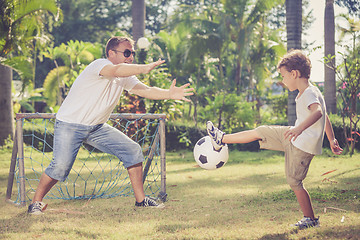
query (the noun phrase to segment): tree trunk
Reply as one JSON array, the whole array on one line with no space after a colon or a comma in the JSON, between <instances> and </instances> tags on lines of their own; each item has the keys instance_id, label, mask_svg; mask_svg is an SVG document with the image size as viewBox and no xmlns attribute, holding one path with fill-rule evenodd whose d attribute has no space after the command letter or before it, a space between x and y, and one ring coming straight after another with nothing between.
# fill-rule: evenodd
<instances>
[{"instance_id":1,"label":"tree trunk","mask_svg":"<svg viewBox=\"0 0 360 240\"><path fill-rule=\"evenodd\" d=\"M325 53L325 57L335 56L335 32L334 9L334 0L326 0L325 12L324 19L324 35ZM335 57L328 64L324 64L324 74L325 80L324 78L325 85L324 90L324 94L327 111L329 113L336 113L336 81L335 70L330 66L335 66Z\"/></svg>"},{"instance_id":2,"label":"tree trunk","mask_svg":"<svg viewBox=\"0 0 360 240\"><path fill-rule=\"evenodd\" d=\"M240 59L237 59L235 74L235 83L236 91L237 95L239 95L241 91L241 85L240 87L241 83L240 84L241 80L241 64Z\"/></svg>"},{"instance_id":3,"label":"tree trunk","mask_svg":"<svg viewBox=\"0 0 360 240\"><path fill-rule=\"evenodd\" d=\"M301 49L301 45L302 23L302 0L286 0L286 18L287 40L287 50L296 49ZM296 118L296 106L295 99L298 93L297 89L296 91L289 91L288 96L288 124L292 126L295 124Z\"/></svg>"},{"instance_id":4,"label":"tree trunk","mask_svg":"<svg viewBox=\"0 0 360 240\"><path fill-rule=\"evenodd\" d=\"M12 106L12 69L4 65L0 64L0 118L0 145L1 147L9 136L13 139L14 133L13 107Z\"/></svg>"},{"instance_id":5,"label":"tree trunk","mask_svg":"<svg viewBox=\"0 0 360 240\"><path fill-rule=\"evenodd\" d=\"M132 21L133 25L132 30L133 39L135 42L140 38L144 36L145 26L145 21L146 11L145 4L145 0L132 0Z\"/></svg>"}]
</instances>

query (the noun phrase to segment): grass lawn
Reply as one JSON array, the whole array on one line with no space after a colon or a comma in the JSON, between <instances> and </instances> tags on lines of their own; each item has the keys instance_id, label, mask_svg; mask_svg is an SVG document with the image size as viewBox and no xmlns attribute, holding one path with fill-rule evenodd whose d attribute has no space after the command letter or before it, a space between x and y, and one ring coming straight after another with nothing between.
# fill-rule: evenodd
<instances>
[{"instance_id":1,"label":"grass lawn","mask_svg":"<svg viewBox=\"0 0 360 240\"><path fill-rule=\"evenodd\" d=\"M298 231L288 226L302 219L302 214L294 195L285 181L283 154L271 151L251 152L230 152L229 162L223 167L217 170L209 171L197 167L190 151L167 153L167 200L165 209L144 209L134 208L134 197L118 197L107 199L75 200L45 200L50 205L43 216L30 216L26 214L26 208L20 208L8 203L1 204L0 239L278 239L360 239L360 155L334 157L326 150L323 155L314 157L305 184L312 198L316 216L320 216L321 227ZM0 198L5 198L11 150L0 150Z\"/></svg>"}]
</instances>

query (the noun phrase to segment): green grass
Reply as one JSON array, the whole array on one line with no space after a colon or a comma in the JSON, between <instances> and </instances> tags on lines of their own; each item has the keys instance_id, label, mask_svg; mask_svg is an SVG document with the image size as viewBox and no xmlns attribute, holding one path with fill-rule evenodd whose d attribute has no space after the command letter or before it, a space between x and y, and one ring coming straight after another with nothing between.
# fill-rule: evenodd
<instances>
[{"instance_id":1,"label":"green grass","mask_svg":"<svg viewBox=\"0 0 360 240\"><path fill-rule=\"evenodd\" d=\"M190 151L167 153L167 186L168 200L164 209L142 209L134 208L134 197L119 197L108 199L76 200L72 201L58 200L46 200L50 205L43 216L28 216L25 208L20 208L5 202L0 207L0 239L200 239L360 239L360 153L351 157L345 156L333 157L326 153L321 156L314 157L305 184L312 197L316 216L320 215L321 227L300 231L292 229L288 226L299 220L302 215L294 195L289 189L284 176L284 162L282 153L269 151L253 152L231 152L229 162L221 169L209 171L197 167ZM0 197L5 198L11 150L2 149L0 153ZM332 170L337 170L325 175L321 175Z\"/></svg>"}]
</instances>

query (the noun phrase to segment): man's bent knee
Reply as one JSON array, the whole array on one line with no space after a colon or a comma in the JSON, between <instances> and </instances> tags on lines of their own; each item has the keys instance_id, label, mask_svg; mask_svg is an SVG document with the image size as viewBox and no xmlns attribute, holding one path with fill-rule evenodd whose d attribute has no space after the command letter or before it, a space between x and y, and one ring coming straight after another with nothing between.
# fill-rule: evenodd
<instances>
[{"instance_id":1,"label":"man's bent knee","mask_svg":"<svg viewBox=\"0 0 360 240\"><path fill-rule=\"evenodd\" d=\"M137 167L141 167L142 166L142 162L140 162L138 163L128 167L127 169L129 170L129 169Z\"/></svg>"},{"instance_id":2,"label":"man's bent knee","mask_svg":"<svg viewBox=\"0 0 360 240\"><path fill-rule=\"evenodd\" d=\"M55 180L61 181L65 181L70 172L71 168L69 170L68 166L62 165L56 165L56 167L49 167L45 170L45 174L51 178Z\"/></svg>"}]
</instances>

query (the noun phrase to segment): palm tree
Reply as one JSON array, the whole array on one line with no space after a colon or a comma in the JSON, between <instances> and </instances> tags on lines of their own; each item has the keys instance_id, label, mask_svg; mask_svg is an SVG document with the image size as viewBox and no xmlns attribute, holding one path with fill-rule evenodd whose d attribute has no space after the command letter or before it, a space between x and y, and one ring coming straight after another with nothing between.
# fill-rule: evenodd
<instances>
[{"instance_id":1,"label":"palm tree","mask_svg":"<svg viewBox=\"0 0 360 240\"><path fill-rule=\"evenodd\" d=\"M250 97L252 101L256 102L256 109L258 120L260 120L260 108L263 104L263 97L266 93L264 92L267 91L266 85L267 85L265 80L271 78L271 74L276 70L276 65L278 61L278 56L284 55L286 53L286 49L285 44L280 43L279 32L274 29L270 28L266 25L266 20L265 15L261 20L258 28L253 31L258 38L254 38L250 44L250 48L248 61L247 66L250 81L249 92L248 97Z\"/></svg>"},{"instance_id":2,"label":"palm tree","mask_svg":"<svg viewBox=\"0 0 360 240\"><path fill-rule=\"evenodd\" d=\"M132 21L133 25L132 30L133 39L136 41L140 38L144 36L145 26L145 21L146 11L145 4L145 0L132 0Z\"/></svg>"},{"instance_id":3,"label":"palm tree","mask_svg":"<svg viewBox=\"0 0 360 240\"><path fill-rule=\"evenodd\" d=\"M263 57L266 53L267 46L258 51L252 51L254 46L253 39L257 39L262 43L262 38L258 28L262 25L263 15L273 7L282 1L257 0L256 2L248 0L244 1L230 0L224 0L222 3L224 7L222 8L216 5L201 7L201 11L197 11L193 5L179 9L172 22L176 27L174 33L171 34L171 38L166 35L163 39L178 41L177 44L166 44L172 56L170 70L179 80L179 72L190 75L198 94L192 98L194 106L194 120L196 123L197 115L197 104L206 100L200 96L211 95L216 98L219 93L225 101L225 97L230 91L235 90L240 96L240 92L244 92L247 87L244 81L248 81L247 76L242 76L242 72L249 72L245 66L259 66L254 59L263 60ZM220 127L223 119L222 110L226 105L224 101L220 107L218 118L218 127ZM261 75L262 71L256 71L256 77L260 82ZM214 89L221 89L221 90L214 93ZM209 78L210 72L213 77ZM178 68L183 65L183 69ZM175 35L179 37L174 39ZM170 49L169 46L175 47ZM206 90L207 94L203 94Z\"/></svg>"},{"instance_id":4,"label":"palm tree","mask_svg":"<svg viewBox=\"0 0 360 240\"><path fill-rule=\"evenodd\" d=\"M42 53L47 58L53 61L55 68L48 73L43 83L44 91L43 95L46 97L48 107L54 108L56 106L60 106L63 100L75 79L84 68L94 60L101 57L103 50L102 45L95 43L69 40L65 45L64 43L57 47L53 48L48 47L47 51Z\"/></svg>"},{"instance_id":5,"label":"palm tree","mask_svg":"<svg viewBox=\"0 0 360 240\"><path fill-rule=\"evenodd\" d=\"M221 23L219 22L222 14L216 7L208 7L200 13L194 10L193 6L189 7L183 6L175 15L173 21L174 26L170 26L174 30L169 33L164 31L160 32L154 42L161 48L162 54L167 60L169 71L172 76L176 76L178 80L191 78L194 79L194 87L196 91L201 92L201 87L207 79L206 72L209 68L205 58L207 54L219 60L218 64L222 66L222 50L224 42L228 37L221 32ZM192 98L193 102L194 112L193 118L197 126L197 120L199 97L197 95ZM218 80L222 82L220 87L224 87L223 79L224 74L221 66L218 73Z\"/></svg>"},{"instance_id":6,"label":"palm tree","mask_svg":"<svg viewBox=\"0 0 360 240\"><path fill-rule=\"evenodd\" d=\"M325 82L324 95L326 104L327 112L332 113L336 113L336 85L335 70L330 66L335 66L335 32L334 9L334 0L326 0L325 12L324 19L324 34L325 56L327 62L324 66Z\"/></svg>"},{"instance_id":7,"label":"palm tree","mask_svg":"<svg viewBox=\"0 0 360 240\"><path fill-rule=\"evenodd\" d=\"M287 39L287 50L296 49L301 49L301 45L302 23L302 0L286 0L286 17ZM296 106L295 99L298 93L297 89L296 91L289 92L288 97L288 125L294 125L296 120Z\"/></svg>"},{"instance_id":8,"label":"palm tree","mask_svg":"<svg viewBox=\"0 0 360 240\"><path fill-rule=\"evenodd\" d=\"M0 113L0 145L3 145L5 140L10 136L12 139L14 134L13 119L13 109L12 104L11 89L12 69L1 64L0 65L0 82L1 86L0 91L0 110L2 113ZM1 114L3 113L7 113L8 114ZM4 80L9 80L7 81L2 81Z\"/></svg>"},{"instance_id":9,"label":"palm tree","mask_svg":"<svg viewBox=\"0 0 360 240\"><path fill-rule=\"evenodd\" d=\"M360 20L352 18L347 14L340 14L340 17L346 20L346 24L337 26L340 31L340 43L342 43L343 38L346 37L351 41L351 45L349 41L344 47L344 52L339 54L342 55L343 61L340 65L333 67L339 80L343 83L342 87L337 90L340 98L339 102L341 107L339 110L343 120L343 125L344 135L346 140L347 150L349 150L350 156L354 155L355 145L359 138L358 127L360 120L359 109L360 75L360 46L359 42L360 30Z\"/></svg>"},{"instance_id":10,"label":"palm tree","mask_svg":"<svg viewBox=\"0 0 360 240\"><path fill-rule=\"evenodd\" d=\"M254 37L254 30L257 28L260 21L264 14L272 8L281 3L283 1L275 0L271 1L267 0L260 0L252 1L246 0L242 1L232 0L225 0L222 1L226 13L225 20L231 40L235 43L237 49L235 55L237 59L234 59L235 67L235 73L234 77L235 85L237 92L239 95L244 84L241 83L243 80L242 74L245 60L249 54L249 47L251 42Z\"/></svg>"},{"instance_id":11,"label":"palm tree","mask_svg":"<svg viewBox=\"0 0 360 240\"><path fill-rule=\"evenodd\" d=\"M343 7L347 8L350 15L360 17L360 1L356 0L335 0L335 3L341 7Z\"/></svg>"},{"instance_id":12,"label":"palm tree","mask_svg":"<svg viewBox=\"0 0 360 240\"><path fill-rule=\"evenodd\" d=\"M32 0L22 1L8 0L0 2L0 10L1 14L0 25L0 85L0 145L3 145L4 141L10 136L12 139L14 130L13 123L13 116L11 92L12 74L12 69L4 65L4 60L17 54L20 55L27 55L30 51L29 45L33 46L36 38L41 38L44 31L43 17L50 13L54 16L57 21L60 12L55 0Z\"/></svg>"}]
</instances>

